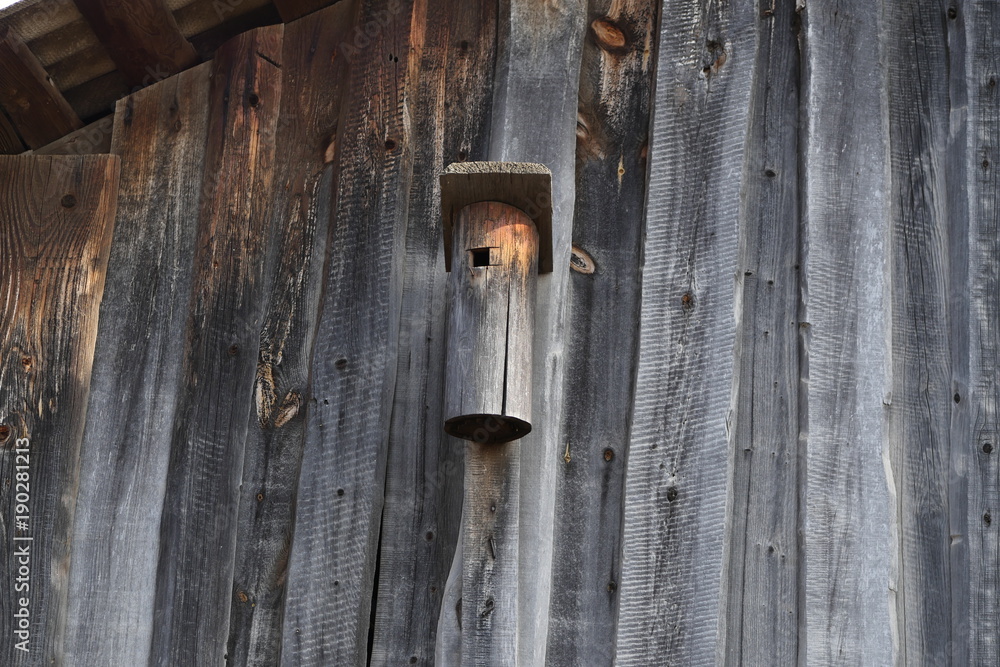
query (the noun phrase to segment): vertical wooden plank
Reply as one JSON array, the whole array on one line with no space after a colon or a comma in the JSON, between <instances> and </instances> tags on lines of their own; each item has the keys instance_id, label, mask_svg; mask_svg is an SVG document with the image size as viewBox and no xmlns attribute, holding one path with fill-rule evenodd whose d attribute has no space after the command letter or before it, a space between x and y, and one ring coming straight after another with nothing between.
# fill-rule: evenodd
<instances>
[{"instance_id":1,"label":"vertical wooden plank","mask_svg":"<svg viewBox=\"0 0 1000 667\"><path fill-rule=\"evenodd\" d=\"M17 154L23 152L25 147L6 112L0 109L0 154Z\"/></svg>"},{"instance_id":2,"label":"vertical wooden plank","mask_svg":"<svg viewBox=\"0 0 1000 667\"><path fill-rule=\"evenodd\" d=\"M161 524L151 665L218 664L226 652L235 551L236 523L246 435L252 407L259 338L270 278L265 266L271 225L268 197L274 173L275 133L280 106L282 29L280 25L258 29L235 38L218 52L213 64L209 109L209 126L192 283L193 290L182 380L184 388L176 409Z\"/></svg>"},{"instance_id":3,"label":"vertical wooden plank","mask_svg":"<svg viewBox=\"0 0 1000 667\"><path fill-rule=\"evenodd\" d=\"M210 66L205 65L140 91L119 103L112 151L121 157L123 172L117 218L98 333L90 404L81 455L81 477L73 535L74 552L70 575L70 615L65 652L67 664L148 664L153 626L154 593L159 549L159 519L163 509L172 430L177 404L186 387L182 376L196 230L194 223L200 203L207 127Z\"/></svg>"},{"instance_id":4,"label":"vertical wooden plank","mask_svg":"<svg viewBox=\"0 0 1000 667\"><path fill-rule=\"evenodd\" d=\"M413 15L423 13L423 3L382 0L363 1L358 26L372 26L370 40L351 44L350 98L342 124L336 209L331 231L321 315L311 363L312 397L306 417L306 441L299 484L282 643L282 665L366 664L369 623L383 501L386 452L393 396L407 205L411 169L410 118L404 113L417 64L410 53L419 53L423 42L422 22Z\"/></svg>"},{"instance_id":5,"label":"vertical wooden plank","mask_svg":"<svg viewBox=\"0 0 1000 667\"><path fill-rule=\"evenodd\" d=\"M726 664L795 664L802 641L798 633L800 576L799 541L799 253L800 238L798 147L799 84L798 19L793 1L775 2L758 16L759 36L752 80L749 125L743 171L744 205L736 291L738 319L734 357L735 377L731 490L725 566L726 587L724 647Z\"/></svg>"},{"instance_id":6,"label":"vertical wooden plank","mask_svg":"<svg viewBox=\"0 0 1000 667\"><path fill-rule=\"evenodd\" d=\"M449 568L454 557L462 509L464 443L446 436L442 428L448 294L441 229L439 174L451 162L486 159L496 43L497 3L469 3L462 0L429 3L425 20L426 36L420 56L420 75L416 95L412 142L415 168L409 195L409 217L417 223L407 226L396 382L388 454L381 545L380 571L371 664L404 664L416 657L418 664L459 662L460 649L434 651L437 639L449 636L460 639L461 606L442 604Z\"/></svg>"},{"instance_id":7,"label":"vertical wooden plank","mask_svg":"<svg viewBox=\"0 0 1000 667\"><path fill-rule=\"evenodd\" d=\"M79 465L79 453L86 413L97 325L114 220L119 166L117 157L4 157L0 157L0 279L3 295L0 323L0 452L0 568L6 575L0 598L0 662L6 665L52 664L61 660L67 621L68 570L71 554L71 538Z\"/></svg>"},{"instance_id":8,"label":"vertical wooden plank","mask_svg":"<svg viewBox=\"0 0 1000 667\"><path fill-rule=\"evenodd\" d=\"M510 447L521 448L519 491L519 554L518 582L519 663L543 664L548 630L557 457L563 450L562 423L564 357L567 312L568 266L572 232L572 214L575 197L575 134L580 64L586 20L585 0L542 4L529 0L505 0L500 5L499 41L489 158L495 161L542 163L552 171L552 227L554 272L539 277L535 331L533 386L533 432ZM463 591L463 604L476 592Z\"/></svg>"},{"instance_id":9,"label":"vertical wooden plank","mask_svg":"<svg viewBox=\"0 0 1000 667\"><path fill-rule=\"evenodd\" d=\"M563 412L564 450L558 454L550 623L546 661L552 665L610 664L613 656L620 568L622 501L638 337L642 242L647 171L646 155L659 6L658 0L590 0L588 11L589 22L581 66L576 152L577 174L573 229Z\"/></svg>"},{"instance_id":10,"label":"vertical wooden plank","mask_svg":"<svg viewBox=\"0 0 1000 667\"><path fill-rule=\"evenodd\" d=\"M673 664L696 665L714 664L721 659L720 625L723 564L732 393L734 384L735 290L738 255L738 227L742 210L740 195L754 66L758 20L754 6L668 0L663 3L651 145L637 379L626 475L623 550L616 658L619 665L646 665L668 660Z\"/></svg>"},{"instance_id":11,"label":"vertical wooden plank","mask_svg":"<svg viewBox=\"0 0 1000 667\"><path fill-rule=\"evenodd\" d=\"M804 538L806 661L810 664L848 663L889 664L894 660L889 584L896 549L890 530L899 530L891 513L891 468L887 458L887 404L891 401L887 245L889 241L885 75L881 53L881 16L866 2L847 0L835 4L809 3L805 10L805 91L804 164L805 274L803 326L807 326L808 392Z\"/></svg>"},{"instance_id":12,"label":"vertical wooden plank","mask_svg":"<svg viewBox=\"0 0 1000 667\"><path fill-rule=\"evenodd\" d=\"M888 82L887 96L889 129L892 299L892 396L889 411L889 453L896 506L898 555L895 589L895 610L900 664L948 664L951 658L951 528L948 507L952 409L964 397L952 387L948 249L952 234L965 228L949 205L946 176L952 129L950 89L947 73L950 69L947 6L939 3L887 2L884 28Z\"/></svg>"},{"instance_id":13,"label":"vertical wooden plank","mask_svg":"<svg viewBox=\"0 0 1000 667\"><path fill-rule=\"evenodd\" d=\"M1000 24L1000 9L995 2L973 0L966 4L965 20L968 53L967 70L969 114L968 129L967 181L969 208L969 342L970 362L969 377L971 437L960 444L965 453L968 487L967 513L969 604L967 620L969 627L969 664L997 664L1000 660L1000 640L995 619L1000 612L1000 324L1000 276L997 271L997 259L1000 255L1000 210L997 205L1000 188L1000 62L996 48L996 37Z\"/></svg>"},{"instance_id":14,"label":"vertical wooden plank","mask_svg":"<svg viewBox=\"0 0 1000 667\"><path fill-rule=\"evenodd\" d=\"M254 393L255 408L250 414L238 518L228 658L232 665L277 665L280 659L281 633L296 494L304 443L309 361L316 326L333 195L337 129L347 77L346 62L340 49L352 25L354 2L344 2L284 27L281 108L277 128L275 178L271 192L273 227L270 253L275 253L277 265L261 330Z\"/></svg>"},{"instance_id":15,"label":"vertical wooden plank","mask_svg":"<svg viewBox=\"0 0 1000 667\"><path fill-rule=\"evenodd\" d=\"M948 301L950 362L954 392L965 398L951 405L948 492L950 589L951 642L945 645L945 661L955 665L970 664L970 545L968 525L969 492L969 475L972 461L992 450L973 440L971 418L976 401L970 394L970 368L972 364L970 348L971 277L970 262L970 207L969 168L975 174L975 151L970 151L969 118L969 92L976 89L978 79L968 77L967 6L966 0L958 0L944 9L947 20L946 50L948 62L948 96L951 109L944 167L948 237Z\"/></svg>"}]
</instances>

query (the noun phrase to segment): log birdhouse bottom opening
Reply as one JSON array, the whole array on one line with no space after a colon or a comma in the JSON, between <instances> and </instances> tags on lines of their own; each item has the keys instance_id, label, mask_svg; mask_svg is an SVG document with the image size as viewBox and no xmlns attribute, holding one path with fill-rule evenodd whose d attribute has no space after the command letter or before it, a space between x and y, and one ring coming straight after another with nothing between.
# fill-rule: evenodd
<instances>
[{"instance_id":1,"label":"log birdhouse bottom opening","mask_svg":"<svg viewBox=\"0 0 1000 667\"><path fill-rule=\"evenodd\" d=\"M528 434L531 430L531 424L519 418L506 415L484 414L472 414L459 416L446 420L444 428L449 435L463 439L481 443L493 443L500 444L518 439Z\"/></svg>"}]
</instances>

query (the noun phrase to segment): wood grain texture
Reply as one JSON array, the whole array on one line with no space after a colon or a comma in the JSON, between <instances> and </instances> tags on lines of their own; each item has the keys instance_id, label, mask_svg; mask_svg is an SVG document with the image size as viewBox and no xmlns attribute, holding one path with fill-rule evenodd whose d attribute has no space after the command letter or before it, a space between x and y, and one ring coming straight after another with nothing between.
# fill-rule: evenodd
<instances>
[{"instance_id":1,"label":"wood grain texture","mask_svg":"<svg viewBox=\"0 0 1000 667\"><path fill-rule=\"evenodd\" d=\"M113 114L104 117L33 151L34 155L83 155L111 153L114 119Z\"/></svg>"},{"instance_id":2,"label":"wood grain texture","mask_svg":"<svg viewBox=\"0 0 1000 667\"><path fill-rule=\"evenodd\" d=\"M587 12L584 0L544 4L528 0L504 0L500 5L496 83L494 88L489 159L496 161L541 163L552 171L552 207L553 273L539 276L533 376L533 431L521 444L519 607L519 663L543 664L548 630L557 457L563 451L562 422L564 355L568 301L568 272L575 193L575 136L580 66Z\"/></svg>"},{"instance_id":3,"label":"wood grain texture","mask_svg":"<svg viewBox=\"0 0 1000 667\"><path fill-rule=\"evenodd\" d=\"M799 463L799 249L800 241L798 121L799 105L798 19L794 2L775 2L771 13L762 15L758 22L759 37L752 78L749 125L743 174L744 197L736 291L738 328L734 356L735 375L731 490L725 568L725 630L723 635L725 664L795 664L804 639L799 637Z\"/></svg>"},{"instance_id":4,"label":"wood grain texture","mask_svg":"<svg viewBox=\"0 0 1000 667\"><path fill-rule=\"evenodd\" d=\"M155 585L159 549L160 521L166 492L170 447L177 405L187 386L184 379L185 334L192 291L192 258L195 253L196 219L199 207L207 136L210 65L205 65L134 94L118 103L113 150L121 159L123 172L115 231L97 339L91 397L80 462L81 477L73 535L74 550L70 576L70 614L65 651L66 664L149 664L154 621Z\"/></svg>"},{"instance_id":5,"label":"wood grain texture","mask_svg":"<svg viewBox=\"0 0 1000 667\"><path fill-rule=\"evenodd\" d=\"M498 202L480 202L463 207L456 218L449 290L452 296L449 318L445 406L446 430L453 434L456 430L473 443L466 447L463 514L462 664L516 665L518 654L518 561L519 443L514 441L530 427L532 354L539 234L530 218L520 209ZM487 248L487 266L479 266L471 248ZM457 426L453 415L481 417L462 420Z\"/></svg>"},{"instance_id":6,"label":"wood grain texture","mask_svg":"<svg viewBox=\"0 0 1000 667\"><path fill-rule=\"evenodd\" d=\"M351 60L350 97L341 125L337 203L331 229L321 315L311 363L312 400L306 414L306 439L297 501L282 643L282 665L362 665L367 662L369 625L383 503L385 465L396 365L404 242L407 225L407 195L412 167L409 118L405 113L417 64L409 59L419 51L423 37L410 2L363 1L359 19L362 26L378 18L383 25L363 48L347 50Z\"/></svg>"},{"instance_id":7,"label":"wood grain texture","mask_svg":"<svg viewBox=\"0 0 1000 667\"><path fill-rule=\"evenodd\" d=\"M162 0L73 0L77 7L130 85L145 85L184 70L199 62L194 48L181 32L175 19Z\"/></svg>"},{"instance_id":8,"label":"wood grain texture","mask_svg":"<svg viewBox=\"0 0 1000 667\"><path fill-rule=\"evenodd\" d=\"M965 144L953 145L952 104L948 69L957 65L950 60L948 4L905 2L886 4L884 31L888 72L887 103L889 128L892 301L892 388L888 440L897 522L898 557L894 588L899 664L952 664L952 533L949 500L952 411L967 396L953 385L952 364L950 250L953 234L965 232L965 223L949 201L953 195L948 192L947 161L954 150L964 155Z\"/></svg>"},{"instance_id":9,"label":"wood grain texture","mask_svg":"<svg viewBox=\"0 0 1000 667\"><path fill-rule=\"evenodd\" d=\"M0 417L2 444L0 451L0 567L8 579L0 594L1 663L8 665L52 664L61 661L67 623L68 572L73 542L71 538L79 468L79 454L85 420L98 317L114 221L119 165L115 156L77 158L21 156L0 158L0 281L4 293L0 331ZM21 610L26 609L29 636L16 636Z\"/></svg>"},{"instance_id":10,"label":"wood grain texture","mask_svg":"<svg viewBox=\"0 0 1000 667\"><path fill-rule=\"evenodd\" d=\"M659 5L657 0L592 0L588 9L589 23L582 61L576 148L577 174L570 281L563 419L565 445L558 462L550 624L546 660L551 665L612 664L620 566L622 501L637 346L647 164L646 155Z\"/></svg>"},{"instance_id":11,"label":"wood grain texture","mask_svg":"<svg viewBox=\"0 0 1000 667\"><path fill-rule=\"evenodd\" d=\"M82 122L48 77L47 73L32 53L15 33L7 27L0 25L0 103L29 148L39 148L82 126Z\"/></svg>"},{"instance_id":12,"label":"wood grain texture","mask_svg":"<svg viewBox=\"0 0 1000 667\"><path fill-rule=\"evenodd\" d=\"M22 152L25 148L23 143L6 112L0 109L0 154L17 154Z\"/></svg>"},{"instance_id":13,"label":"wood grain texture","mask_svg":"<svg viewBox=\"0 0 1000 667\"><path fill-rule=\"evenodd\" d=\"M275 165L275 133L280 110L283 25L248 32L224 46L212 64L208 137L192 281L193 288L182 378L184 389L177 403L170 448L168 476L161 520L151 665L218 664L227 650L237 522L246 437L253 401L260 333L266 304L262 291L271 285L268 251L272 219L269 204Z\"/></svg>"},{"instance_id":14,"label":"wood grain texture","mask_svg":"<svg viewBox=\"0 0 1000 667\"><path fill-rule=\"evenodd\" d=\"M282 62L282 97L276 137L277 152L272 195L273 235L268 245L277 265L261 330L254 393L255 409L250 413L239 508L228 654L230 664L271 666L279 663L289 551L291 545L295 500L304 445L309 363L316 326L334 189L334 173L338 123L347 79L346 60L337 52L352 23L353 2L343 2L285 27Z\"/></svg>"},{"instance_id":15,"label":"wood grain texture","mask_svg":"<svg viewBox=\"0 0 1000 667\"><path fill-rule=\"evenodd\" d=\"M968 127L967 180L969 227L968 233L969 301L969 436L956 444L962 450L967 478L967 519L969 605L964 620L969 627L968 664L996 664L1000 659L1000 637L995 620L1000 612L1000 373L1000 278L997 271L997 259L1000 255L1000 209L996 206L1000 183L998 168L1000 164L1000 93L1000 68L996 48L997 31L1000 27L1000 10L995 3L974 0L963 4L967 45Z\"/></svg>"},{"instance_id":16,"label":"wood grain texture","mask_svg":"<svg viewBox=\"0 0 1000 667\"><path fill-rule=\"evenodd\" d=\"M804 316L808 393L804 516L805 661L811 664L891 664L894 660L890 592L891 563L898 557L890 530L899 530L892 513L891 470L886 443L891 364L888 265L889 221L885 72L881 64L881 18L867 2L807 5L804 37L806 125L803 130L804 216Z\"/></svg>"},{"instance_id":17,"label":"wood grain texture","mask_svg":"<svg viewBox=\"0 0 1000 667\"><path fill-rule=\"evenodd\" d=\"M409 192L409 218L420 223L407 226L395 391L390 431L380 549L378 592L371 656L371 665L402 665L415 658L419 664L459 664L461 657L461 565L459 529L463 498L464 444L444 435L443 412L448 277L442 252L440 171L455 161L486 159L496 43L497 3L468 3L462 0L429 3L421 19L425 35L419 58L420 74L416 90L411 138L415 165ZM445 591L453 558L458 560L447 598Z\"/></svg>"},{"instance_id":18,"label":"wood grain texture","mask_svg":"<svg viewBox=\"0 0 1000 667\"><path fill-rule=\"evenodd\" d=\"M758 17L752 6L667 1L663 3L652 131L637 378L626 474L623 551L615 664L708 665L721 661L723 544L726 533L728 466L733 438L731 431L736 325L735 288L739 254L738 230L743 209L740 196L757 40Z\"/></svg>"},{"instance_id":19,"label":"wood grain texture","mask_svg":"<svg viewBox=\"0 0 1000 667\"><path fill-rule=\"evenodd\" d=\"M340 0L274 0L274 4L282 20L287 23L307 15L339 1Z\"/></svg>"}]
</instances>

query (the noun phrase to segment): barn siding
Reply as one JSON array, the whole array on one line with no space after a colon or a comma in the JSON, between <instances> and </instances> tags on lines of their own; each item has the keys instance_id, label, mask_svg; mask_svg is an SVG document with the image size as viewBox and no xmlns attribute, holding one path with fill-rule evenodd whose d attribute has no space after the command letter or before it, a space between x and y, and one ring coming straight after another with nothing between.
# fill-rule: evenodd
<instances>
[{"instance_id":1,"label":"barn siding","mask_svg":"<svg viewBox=\"0 0 1000 667\"><path fill-rule=\"evenodd\" d=\"M118 104L110 157L0 158L0 295L0 425L1 566L13 577L15 438L32 437L32 650L27 656L11 647L16 594L0 587L2 664L545 664L996 664L1000 658L998 403L1000 213L996 209L998 17L994 1L861 2L594 0L562 1L346 0L296 21L243 34L220 49L214 60L135 93ZM533 382L535 431L496 451L468 448L441 431L449 296L442 252L438 174L450 162L480 159L542 161L553 171L555 271L540 278Z\"/></svg>"}]
</instances>

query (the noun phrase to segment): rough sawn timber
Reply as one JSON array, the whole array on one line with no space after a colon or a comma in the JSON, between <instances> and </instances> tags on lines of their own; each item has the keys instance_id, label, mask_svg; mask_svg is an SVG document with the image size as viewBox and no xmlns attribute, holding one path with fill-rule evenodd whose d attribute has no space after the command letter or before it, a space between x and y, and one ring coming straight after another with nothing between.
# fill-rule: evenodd
<instances>
[{"instance_id":1,"label":"rough sawn timber","mask_svg":"<svg viewBox=\"0 0 1000 667\"><path fill-rule=\"evenodd\" d=\"M423 37L411 1L365 0L360 8L360 26L379 19L383 26L363 48L348 49L351 67L348 105L340 125L337 200L331 227L320 318L311 361L311 397L306 416L306 439L298 491L282 642L282 664L286 667L312 665L366 665L368 658L369 623L378 553L387 447L393 400L407 214L407 195L411 171L410 116L404 112L414 84L412 55L419 52Z\"/></svg>"},{"instance_id":2,"label":"rough sawn timber","mask_svg":"<svg viewBox=\"0 0 1000 667\"><path fill-rule=\"evenodd\" d=\"M261 288L270 292L260 332L253 409L250 413L240 496L228 648L229 664L271 666L280 662L281 635L296 493L304 445L310 356L315 335L335 183L337 130L347 78L347 62L340 50L351 26L356 2L346 1L285 26L283 42L281 106L276 131L276 156L274 184L270 192L273 223L268 262L276 263L272 283Z\"/></svg>"},{"instance_id":3,"label":"rough sawn timber","mask_svg":"<svg viewBox=\"0 0 1000 667\"><path fill-rule=\"evenodd\" d=\"M637 350L647 165L646 154L656 48L659 0L591 0L581 69L576 144L577 167L565 363L562 452L558 452L551 602L546 663L553 665L610 665L613 659L620 568L622 503Z\"/></svg>"},{"instance_id":4,"label":"rough sawn timber","mask_svg":"<svg viewBox=\"0 0 1000 667\"><path fill-rule=\"evenodd\" d=\"M0 156L0 301L0 542L0 568L7 579L0 591L0 663L12 666L60 663L68 622L69 570L81 440L86 413L99 311L114 222L119 166L117 156L62 157ZM15 636L21 609L27 610L29 638ZM26 639L21 651L15 645Z\"/></svg>"},{"instance_id":5,"label":"rough sawn timber","mask_svg":"<svg viewBox=\"0 0 1000 667\"><path fill-rule=\"evenodd\" d=\"M799 658L809 664L893 664L894 658L890 593L891 564L896 558L891 530L900 529L891 513L893 484L886 443L890 394L889 212L885 78L880 42L881 18L865 0L847 0L836 3L809 3L804 11L804 103L808 110L803 131L804 303L805 353L809 365L802 371L808 386L804 488L804 655Z\"/></svg>"},{"instance_id":6,"label":"rough sawn timber","mask_svg":"<svg viewBox=\"0 0 1000 667\"><path fill-rule=\"evenodd\" d=\"M799 635L800 547L799 478L801 449L799 439L800 377L799 373L800 233L798 124L800 76L798 42L799 23L793 2L781 1L759 19L756 61L753 71L749 125L743 174L743 211L741 217L740 251L736 288L738 329L734 354L735 377L731 483L725 571L725 606L724 659L727 665L796 664L802 640Z\"/></svg>"},{"instance_id":7,"label":"rough sawn timber","mask_svg":"<svg viewBox=\"0 0 1000 667\"><path fill-rule=\"evenodd\" d=\"M407 225L396 378L389 439L380 553L377 604L371 656L371 665L397 665L416 659L419 664L450 665L460 662L460 585L449 588L451 599L444 599L445 585L455 554L462 508L464 442L447 437L443 429L443 410L448 276L442 251L440 172L454 162L486 159L496 43L497 4L448 0L429 3L422 17L424 38L419 55L419 73L411 135L414 165L408 203L411 224Z\"/></svg>"},{"instance_id":8,"label":"rough sawn timber","mask_svg":"<svg viewBox=\"0 0 1000 667\"><path fill-rule=\"evenodd\" d=\"M721 658L720 630L724 630L722 596L730 456L734 369L736 274L738 268L741 191L759 18L753 5L667 0L662 5L655 103L649 154L650 163L637 374L625 485L623 555L615 664L715 665Z\"/></svg>"},{"instance_id":9,"label":"rough sawn timber","mask_svg":"<svg viewBox=\"0 0 1000 667\"><path fill-rule=\"evenodd\" d=\"M260 332L266 305L262 287L271 285L266 259L272 221L268 201L274 176L275 136L281 98L282 25L247 32L222 47L212 64L208 136L192 280L193 287L180 394L173 423L166 491L161 518L151 665L218 664L225 654L228 640L238 507L248 423L252 411Z\"/></svg>"},{"instance_id":10,"label":"rough sawn timber","mask_svg":"<svg viewBox=\"0 0 1000 667\"><path fill-rule=\"evenodd\" d=\"M69 624L65 652L66 664L148 664L154 623L155 585L159 548L159 522L165 498L170 447L176 407L185 387L182 375L185 333L192 290L192 261L202 181L207 129L210 65L204 65L139 92L119 102L112 151L120 156L124 174L118 195L119 204L98 333L89 411L81 454L81 476L73 538L74 547L70 578L70 616L80 621ZM82 621L100 618L101 624Z\"/></svg>"}]
</instances>

